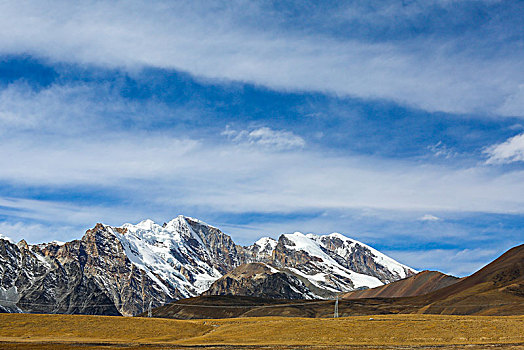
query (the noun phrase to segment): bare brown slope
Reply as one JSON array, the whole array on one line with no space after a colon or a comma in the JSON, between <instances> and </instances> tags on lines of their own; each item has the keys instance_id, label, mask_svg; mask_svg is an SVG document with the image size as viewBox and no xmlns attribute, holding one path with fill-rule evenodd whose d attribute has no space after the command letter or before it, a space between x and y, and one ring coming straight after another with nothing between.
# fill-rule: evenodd
<instances>
[{"instance_id":1,"label":"bare brown slope","mask_svg":"<svg viewBox=\"0 0 524 350\"><path fill-rule=\"evenodd\" d=\"M419 312L428 313L451 314L509 315L524 314L524 244L511 249L489 264L469 277L465 278L454 284L425 295L412 298L412 304L426 304Z\"/></svg>"},{"instance_id":2,"label":"bare brown slope","mask_svg":"<svg viewBox=\"0 0 524 350\"><path fill-rule=\"evenodd\" d=\"M377 298L375 297L390 298L423 295L448 286L458 282L459 278L441 273L437 271L429 271L425 270L413 276L378 287L370 289L353 291L343 295L344 299Z\"/></svg>"},{"instance_id":3,"label":"bare brown slope","mask_svg":"<svg viewBox=\"0 0 524 350\"><path fill-rule=\"evenodd\" d=\"M316 318L323 317L333 317L335 300L293 300L262 298L243 296L221 295L201 296L180 300L152 310L153 317L183 319L205 319L239 317L258 317L275 316ZM339 317L362 315L372 315L402 313L409 313L413 308L405 302L397 305L399 301L407 298L378 298L374 299L339 300Z\"/></svg>"},{"instance_id":4,"label":"bare brown slope","mask_svg":"<svg viewBox=\"0 0 524 350\"><path fill-rule=\"evenodd\" d=\"M264 298L246 296L230 295L215 295L207 296L205 295L177 301L152 310L153 317L183 319L211 319L256 316L268 316L272 315L281 316L314 317L318 317L318 303L327 306L330 311L332 309L333 301L312 301ZM145 313L140 316L146 316ZM320 308L322 313L323 308Z\"/></svg>"}]
</instances>

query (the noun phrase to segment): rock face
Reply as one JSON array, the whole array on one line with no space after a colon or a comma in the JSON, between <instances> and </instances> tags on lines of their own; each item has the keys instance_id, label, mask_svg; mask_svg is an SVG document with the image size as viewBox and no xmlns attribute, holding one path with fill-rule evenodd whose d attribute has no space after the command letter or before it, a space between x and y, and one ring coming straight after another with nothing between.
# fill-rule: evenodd
<instances>
[{"instance_id":1,"label":"rock face","mask_svg":"<svg viewBox=\"0 0 524 350\"><path fill-rule=\"evenodd\" d=\"M226 295L257 296L262 298L285 299L310 299L315 297L305 283L292 274L284 270L280 270L264 263L248 263L239 266L216 281L209 288L203 295Z\"/></svg>"},{"instance_id":2,"label":"rock face","mask_svg":"<svg viewBox=\"0 0 524 350\"><path fill-rule=\"evenodd\" d=\"M160 226L151 220L115 227L98 224L80 239L62 244L54 243L28 245L24 240L16 244L0 235L0 312L80 313L85 314L134 315L144 312L149 306L156 307L171 301L198 295L204 292L208 294L235 294L297 299L329 298L338 293L361 288L371 288L414 274L414 270L398 263L368 246L338 234L320 236L297 233L281 235L278 241L266 237L247 247L236 245L231 238L218 229L193 218L180 216Z\"/></svg>"},{"instance_id":3,"label":"rock face","mask_svg":"<svg viewBox=\"0 0 524 350\"><path fill-rule=\"evenodd\" d=\"M383 283L389 283L414 275L416 271L408 267L381 253L375 249L358 241L349 238L337 233L321 236L310 234L306 236L315 242L340 264L346 268L358 273L375 277Z\"/></svg>"},{"instance_id":4,"label":"rock face","mask_svg":"<svg viewBox=\"0 0 524 350\"><path fill-rule=\"evenodd\" d=\"M81 240L76 240L60 245L52 243L30 246L23 242L16 245L6 239L0 239L0 271L2 275L0 294L1 300L9 300L0 303L1 310L8 312L41 312L119 315L137 315L150 306L157 307L169 301L197 295L206 290L211 283L244 262L243 248L234 244L231 238L220 231L195 219L180 216L161 226L148 219L136 225L126 224L119 228L98 224L92 229L87 231Z\"/></svg>"},{"instance_id":5,"label":"rock face","mask_svg":"<svg viewBox=\"0 0 524 350\"><path fill-rule=\"evenodd\" d=\"M0 270L2 277L0 284L0 293L9 298L2 302L3 310L8 312L61 313L71 313L121 315L114 303L97 283L93 276L83 273L89 259L88 254L81 241L73 241L61 247L53 244L46 246L28 246L23 240L16 245L6 239L0 239Z\"/></svg>"},{"instance_id":6,"label":"rock face","mask_svg":"<svg viewBox=\"0 0 524 350\"><path fill-rule=\"evenodd\" d=\"M397 262L363 243L350 239L338 233L322 236L311 234L305 235L299 232L291 234L282 234L277 242L269 238L262 238L253 245L245 248L251 261L260 261L268 264L279 273L287 276L287 280L282 283L292 289L298 291L298 295L285 292L286 297L300 299L323 298L331 298L341 292L372 288L413 275L416 271ZM214 283L206 294L255 296L275 294L273 285L263 289L266 284L261 284L258 279L235 275L228 275ZM267 273L263 275L265 279L273 279L275 274Z\"/></svg>"}]
</instances>

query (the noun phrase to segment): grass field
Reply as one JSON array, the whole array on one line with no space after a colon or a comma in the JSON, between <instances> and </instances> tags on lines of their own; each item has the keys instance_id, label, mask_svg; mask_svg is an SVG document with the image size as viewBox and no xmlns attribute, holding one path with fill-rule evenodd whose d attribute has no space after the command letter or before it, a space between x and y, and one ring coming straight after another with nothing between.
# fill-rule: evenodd
<instances>
[{"instance_id":1,"label":"grass field","mask_svg":"<svg viewBox=\"0 0 524 350\"><path fill-rule=\"evenodd\" d=\"M465 349L507 348L524 349L524 316L508 316L504 317L415 315L398 315L376 316L371 321L369 316L332 319L284 318L279 317L202 320L176 320L149 318L135 318L91 316L12 314L0 314L0 349L65 349L70 347L85 349L134 349L138 348L171 349L296 349L410 349L414 348Z\"/></svg>"}]
</instances>

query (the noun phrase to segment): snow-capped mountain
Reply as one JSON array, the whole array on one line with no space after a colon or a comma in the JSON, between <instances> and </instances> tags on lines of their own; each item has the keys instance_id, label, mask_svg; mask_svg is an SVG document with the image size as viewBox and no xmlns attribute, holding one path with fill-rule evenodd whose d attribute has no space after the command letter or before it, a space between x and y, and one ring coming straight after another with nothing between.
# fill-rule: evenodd
<instances>
[{"instance_id":1,"label":"snow-capped mountain","mask_svg":"<svg viewBox=\"0 0 524 350\"><path fill-rule=\"evenodd\" d=\"M271 261L273 252L276 247L278 242L274 239L269 237L263 237L258 240L252 245L244 248L246 253L248 261L253 262L262 262Z\"/></svg>"},{"instance_id":2,"label":"snow-capped mountain","mask_svg":"<svg viewBox=\"0 0 524 350\"><path fill-rule=\"evenodd\" d=\"M280 290L289 290L280 297L326 298L338 293L361 288L372 288L414 274L414 270L395 261L370 247L339 234L321 236L298 233L281 235L278 241L268 237L262 238L249 247L243 247L235 244L232 239L217 228L191 217L179 216L161 226L149 220L117 227L98 224L79 240L63 243L54 242L30 246L23 241L16 244L4 237L0 238L0 301L0 310L11 311L112 314L134 315L144 311L150 304L155 307L172 300L194 296L203 293L216 281L236 268L248 263L263 263L262 268L269 277L266 282L248 286L250 278L243 278L237 289L255 291L265 286L272 288L268 295Z\"/></svg>"},{"instance_id":3,"label":"snow-capped mountain","mask_svg":"<svg viewBox=\"0 0 524 350\"><path fill-rule=\"evenodd\" d=\"M138 267L148 272L166 292L170 297L174 297L170 290L175 289L184 297L189 297L197 295L208 289L211 283L243 262L242 248L236 245L231 238L223 233L219 229L192 218L180 216L161 226L150 220L143 221L136 225L128 224L123 225L121 234L108 228L113 231L124 248L129 259Z\"/></svg>"},{"instance_id":4,"label":"snow-capped mountain","mask_svg":"<svg viewBox=\"0 0 524 350\"><path fill-rule=\"evenodd\" d=\"M308 234L307 236L310 240L314 241L339 263L344 267L362 274L375 277L383 283L388 283L411 276L417 272L413 269L400 263L371 247L358 241L349 238L339 233L331 233L333 234L318 236L320 235Z\"/></svg>"},{"instance_id":5,"label":"snow-capped mountain","mask_svg":"<svg viewBox=\"0 0 524 350\"><path fill-rule=\"evenodd\" d=\"M252 259L260 262L243 264L214 282L205 294L262 296L273 298L303 299L330 298L342 292L365 288L373 288L414 274L416 271L399 263L374 249L366 245L337 233L322 235L295 233L281 235L278 241L266 237L262 238L246 249L250 251Z\"/></svg>"}]
</instances>

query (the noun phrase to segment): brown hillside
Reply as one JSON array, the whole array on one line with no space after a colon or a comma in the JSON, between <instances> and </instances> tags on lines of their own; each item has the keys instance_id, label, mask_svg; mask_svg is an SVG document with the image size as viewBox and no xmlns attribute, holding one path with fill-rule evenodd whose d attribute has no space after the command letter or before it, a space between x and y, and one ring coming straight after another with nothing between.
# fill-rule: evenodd
<instances>
[{"instance_id":1,"label":"brown hillside","mask_svg":"<svg viewBox=\"0 0 524 350\"><path fill-rule=\"evenodd\" d=\"M507 315L524 314L524 244L513 248L480 270L452 285L413 299L413 303L426 305L418 312L444 314L477 314L486 315L490 314Z\"/></svg>"},{"instance_id":2,"label":"brown hillside","mask_svg":"<svg viewBox=\"0 0 524 350\"><path fill-rule=\"evenodd\" d=\"M413 276L378 287L372 289L360 290L349 292L343 295L344 299L377 298L377 297L386 298L391 298L413 296L426 294L453 284L459 281L459 279L453 276L447 275L437 271L429 271L425 270Z\"/></svg>"},{"instance_id":3,"label":"brown hillside","mask_svg":"<svg viewBox=\"0 0 524 350\"><path fill-rule=\"evenodd\" d=\"M180 300L152 310L153 317L184 319L210 319L255 316L266 316L270 315L285 316L310 317L317 317L325 310L332 310L333 301L326 300L318 301L290 300L282 299L262 298L246 296L220 295L213 295L211 296L201 296ZM319 307L319 303L327 307ZM307 304L311 305L309 308Z\"/></svg>"}]
</instances>

